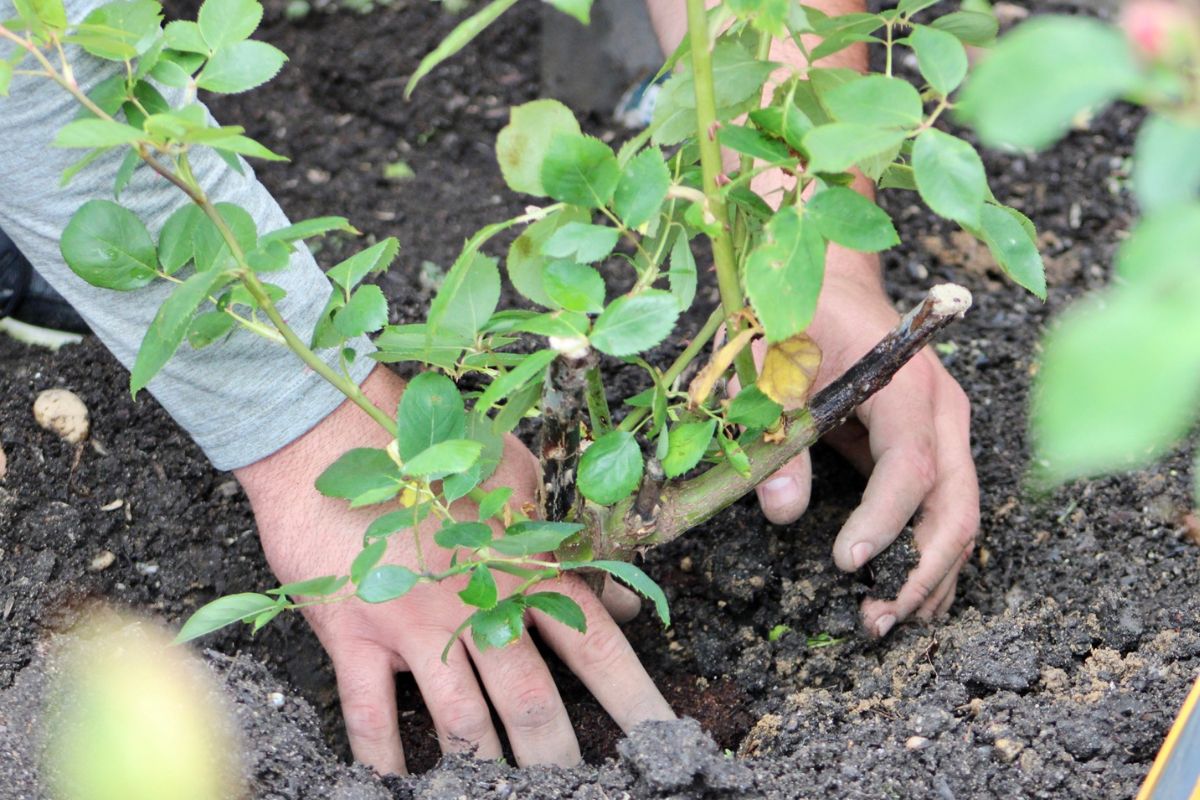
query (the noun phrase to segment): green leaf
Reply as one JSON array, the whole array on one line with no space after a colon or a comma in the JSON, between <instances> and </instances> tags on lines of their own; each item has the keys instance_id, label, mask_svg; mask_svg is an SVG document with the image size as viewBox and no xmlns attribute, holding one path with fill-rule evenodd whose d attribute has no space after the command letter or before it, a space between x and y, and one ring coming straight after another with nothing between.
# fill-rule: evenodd
<instances>
[{"instance_id":1,"label":"green leaf","mask_svg":"<svg viewBox=\"0 0 1200 800\"><path fill-rule=\"evenodd\" d=\"M577 484L580 491L586 498L601 505L612 505L627 497L636 489L642 478L644 465L641 449L634 435L625 431L613 430L600 437L584 451L580 460Z\"/></svg>"},{"instance_id":2,"label":"green leaf","mask_svg":"<svg viewBox=\"0 0 1200 800\"><path fill-rule=\"evenodd\" d=\"M823 280L826 245L816 225L800 216L794 207L788 206L778 212L766 225L767 238L750 253L745 268L746 290L756 314L764 328L769 342L783 341L804 330L812 320Z\"/></svg>"},{"instance_id":3,"label":"green leaf","mask_svg":"<svg viewBox=\"0 0 1200 800\"><path fill-rule=\"evenodd\" d=\"M334 327L344 336L350 338L379 330L388 322L388 305L381 289L377 285L369 284L358 287L344 307L338 310L333 317Z\"/></svg>"},{"instance_id":4,"label":"green leaf","mask_svg":"<svg viewBox=\"0 0 1200 800\"><path fill-rule=\"evenodd\" d=\"M1195 200L1200 190L1200 126L1160 115L1153 115L1144 123L1137 137L1133 158L1133 188L1139 204L1145 213L1150 213L1171 205Z\"/></svg>"},{"instance_id":5,"label":"green leaf","mask_svg":"<svg viewBox=\"0 0 1200 800\"><path fill-rule=\"evenodd\" d=\"M991 13L969 10L953 12L935 19L930 25L935 28L953 35L965 44L979 46L989 46L995 38L999 27L996 17Z\"/></svg>"},{"instance_id":6,"label":"green leaf","mask_svg":"<svg viewBox=\"0 0 1200 800\"><path fill-rule=\"evenodd\" d=\"M773 425L779 418L783 410L782 406L768 398L757 386L753 385L740 391L731 401L726 412L726 419L735 424L739 424L752 429L766 429Z\"/></svg>"},{"instance_id":7,"label":"green leaf","mask_svg":"<svg viewBox=\"0 0 1200 800\"><path fill-rule=\"evenodd\" d=\"M446 524L435 533L434 539L436 544L441 547L447 549L463 548L469 550L475 550L488 544L493 538L491 527L481 522L452 522Z\"/></svg>"},{"instance_id":8,"label":"green leaf","mask_svg":"<svg viewBox=\"0 0 1200 800\"><path fill-rule=\"evenodd\" d=\"M547 194L557 200L590 208L601 208L607 205L620 178L620 169L612 149L598 139L580 134L560 134L552 138L543 161L540 177Z\"/></svg>"},{"instance_id":9,"label":"green leaf","mask_svg":"<svg viewBox=\"0 0 1200 800\"><path fill-rule=\"evenodd\" d=\"M543 254L543 247L558 229L572 223L587 224L589 215L581 209L569 207L553 213L531 225L515 239L509 249L506 263L509 279L518 292L533 302L546 307L555 307L554 303L546 293L543 281L543 273L549 261Z\"/></svg>"},{"instance_id":10,"label":"green leaf","mask_svg":"<svg viewBox=\"0 0 1200 800\"><path fill-rule=\"evenodd\" d=\"M613 209L627 227L634 229L647 222L659 213L671 183L670 173L658 148L650 148L641 152L625 165L613 195Z\"/></svg>"},{"instance_id":11,"label":"green leaf","mask_svg":"<svg viewBox=\"0 0 1200 800\"><path fill-rule=\"evenodd\" d=\"M125 291L141 288L154 280L157 259L155 246L145 226L133 212L107 200L89 200L72 217L60 239L60 248L64 259L75 274L93 286Z\"/></svg>"},{"instance_id":12,"label":"green leaf","mask_svg":"<svg viewBox=\"0 0 1200 800\"><path fill-rule=\"evenodd\" d=\"M580 127L573 114L565 105L553 99L541 99L510 108L510 123L499 132L496 143L496 156L506 183L515 191L540 196L548 194L542 185L541 174L542 166L552 139L559 134L581 134Z\"/></svg>"},{"instance_id":13,"label":"green leaf","mask_svg":"<svg viewBox=\"0 0 1200 800\"><path fill-rule=\"evenodd\" d=\"M917 25L908 39L908 43L915 52L921 74L933 89L943 96L948 96L961 84L967 73L968 61L965 49L959 39L947 32L927 26Z\"/></svg>"},{"instance_id":14,"label":"green leaf","mask_svg":"<svg viewBox=\"0 0 1200 800\"><path fill-rule=\"evenodd\" d=\"M619 238L619 231L615 228L587 223L569 222L557 229L543 245L543 254L555 258L573 258L585 264L601 260L611 253Z\"/></svg>"},{"instance_id":15,"label":"green leaf","mask_svg":"<svg viewBox=\"0 0 1200 800\"><path fill-rule=\"evenodd\" d=\"M541 379L546 368L557 355L556 351L548 348L529 355L521 364L492 381L476 402L474 409L476 413L486 413L492 406L516 392L536 378Z\"/></svg>"},{"instance_id":16,"label":"green leaf","mask_svg":"<svg viewBox=\"0 0 1200 800\"><path fill-rule=\"evenodd\" d=\"M263 84L275 77L287 60L287 56L276 47L261 41L245 40L222 46L215 51L195 81L200 88L220 94L235 94L247 91Z\"/></svg>"},{"instance_id":17,"label":"green leaf","mask_svg":"<svg viewBox=\"0 0 1200 800\"><path fill-rule=\"evenodd\" d=\"M1044 16L1025 23L1004 38L986 60L979 65L959 96L958 112L976 127L984 144L1040 149L1062 137L1078 113L1107 104L1137 86L1139 70L1126 38L1118 29L1089 18Z\"/></svg>"},{"instance_id":18,"label":"green leaf","mask_svg":"<svg viewBox=\"0 0 1200 800\"><path fill-rule=\"evenodd\" d=\"M237 262L219 229L205 214L198 218L193 236L195 248L194 257L196 269L200 271L231 269L237 267ZM257 243L257 229L253 218L244 208L228 203L218 203L214 206L231 232L243 253L253 250Z\"/></svg>"},{"instance_id":19,"label":"green leaf","mask_svg":"<svg viewBox=\"0 0 1200 800\"><path fill-rule=\"evenodd\" d=\"M813 123L806 114L786 99L781 106L771 106L754 110L749 115L752 122L761 129L784 141L793 149L803 153L803 136L813 127Z\"/></svg>"},{"instance_id":20,"label":"green leaf","mask_svg":"<svg viewBox=\"0 0 1200 800\"><path fill-rule=\"evenodd\" d=\"M967 142L935 129L927 129L916 138L912 158L915 182L921 197L936 214L969 227L978 227L988 189L984 165L974 148Z\"/></svg>"},{"instance_id":21,"label":"green leaf","mask_svg":"<svg viewBox=\"0 0 1200 800\"><path fill-rule=\"evenodd\" d=\"M500 487L487 493L479 504L479 521L484 521L501 514L513 493L513 489L509 487Z\"/></svg>"},{"instance_id":22,"label":"green leaf","mask_svg":"<svg viewBox=\"0 0 1200 800\"><path fill-rule=\"evenodd\" d=\"M345 291L348 292L360 283L367 275L384 271L392 264L399 250L399 243L395 238L389 237L368 248L361 251L332 267L326 274L328 278ZM263 238L278 238L277 232Z\"/></svg>"},{"instance_id":23,"label":"green leaf","mask_svg":"<svg viewBox=\"0 0 1200 800\"><path fill-rule=\"evenodd\" d=\"M564 13L577 19L582 25L590 25L590 12L593 0L546 0L549 4Z\"/></svg>"},{"instance_id":24,"label":"green leaf","mask_svg":"<svg viewBox=\"0 0 1200 800\"><path fill-rule=\"evenodd\" d=\"M748 479L751 477L750 464L748 456L736 441L727 437L722 431L718 430L718 442L727 462L734 471L741 476Z\"/></svg>"},{"instance_id":25,"label":"green leaf","mask_svg":"<svg viewBox=\"0 0 1200 800\"><path fill-rule=\"evenodd\" d=\"M433 445L446 440L463 438L466 434L466 413L462 397L454 383L447 377L435 372L424 372L414 377L408 384L400 399L397 416L398 446L401 458L407 461Z\"/></svg>"},{"instance_id":26,"label":"green leaf","mask_svg":"<svg viewBox=\"0 0 1200 800\"><path fill-rule=\"evenodd\" d=\"M66 41L80 46L91 54L103 59L114 61L126 61L148 51L154 43L159 33L162 19L162 9L159 3L148 0L118 0L100 6L87 15L81 24L75 26L74 32L66 37Z\"/></svg>"},{"instance_id":27,"label":"green leaf","mask_svg":"<svg viewBox=\"0 0 1200 800\"><path fill-rule=\"evenodd\" d=\"M465 251L450 269L431 304L427 322L429 335L432 339L441 329L451 331L465 339L472 339L495 311L501 291L499 273L495 259L476 252Z\"/></svg>"},{"instance_id":28,"label":"green leaf","mask_svg":"<svg viewBox=\"0 0 1200 800\"><path fill-rule=\"evenodd\" d=\"M194 318L187 332L187 338L189 345L194 349L201 349L212 344L229 334L233 329L236 321L229 315L220 311L213 311L201 314Z\"/></svg>"},{"instance_id":29,"label":"green leaf","mask_svg":"<svg viewBox=\"0 0 1200 800\"><path fill-rule=\"evenodd\" d=\"M557 305L569 311L580 313L600 313L604 307L605 283L599 272L594 268L568 260L550 262L545 272L543 282L548 296Z\"/></svg>"},{"instance_id":30,"label":"green leaf","mask_svg":"<svg viewBox=\"0 0 1200 800\"><path fill-rule=\"evenodd\" d=\"M53 143L55 147L70 148L79 148L110 147L125 144L132 144L145 138L145 134L137 128L118 122L92 118L77 120L67 124L60 129Z\"/></svg>"},{"instance_id":31,"label":"green leaf","mask_svg":"<svg viewBox=\"0 0 1200 800\"><path fill-rule=\"evenodd\" d=\"M429 447L411 459L406 461L402 470L404 475L431 478L462 472L470 468L479 460L483 447L482 443L465 439L452 439L439 442Z\"/></svg>"},{"instance_id":32,"label":"green leaf","mask_svg":"<svg viewBox=\"0 0 1200 800\"><path fill-rule=\"evenodd\" d=\"M251 593L240 593L219 598L198 609L184 624L175 638L175 644L191 641L235 622L246 621L276 606L276 599L263 594Z\"/></svg>"},{"instance_id":33,"label":"green leaf","mask_svg":"<svg viewBox=\"0 0 1200 800\"><path fill-rule=\"evenodd\" d=\"M923 112L921 99L915 88L905 80L879 75L870 75L838 86L821 96L825 106L837 121L875 127L912 129L922 124Z\"/></svg>"},{"instance_id":34,"label":"green leaf","mask_svg":"<svg viewBox=\"0 0 1200 800\"><path fill-rule=\"evenodd\" d=\"M1193 425L1200 402L1200 316L1195 313L1200 300L1200 276L1194 271L1185 275L1159 275L1145 282L1112 288L1073 307L1047 335L1031 410L1031 428L1042 478L1058 483L1079 477L1132 468L1155 461L1177 443Z\"/></svg>"},{"instance_id":35,"label":"green leaf","mask_svg":"<svg viewBox=\"0 0 1200 800\"><path fill-rule=\"evenodd\" d=\"M489 568L484 564L479 564L471 572L471 576L466 587L458 593L461 600L468 605L483 609L491 609L496 605L498 597L497 586Z\"/></svg>"},{"instance_id":36,"label":"green leaf","mask_svg":"<svg viewBox=\"0 0 1200 800\"><path fill-rule=\"evenodd\" d=\"M370 570L377 565L382 558L388 546L387 538L379 538L364 547L356 556L352 562L350 570L351 581L357 585L361 583Z\"/></svg>"},{"instance_id":37,"label":"green leaf","mask_svg":"<svg viewBox=\"0 0 1200 800\"><path fill-rule=\"evenodd\" d=\"M715 44L712 55L714 87L718 121L726 121L748 110L743 104L758 101L764 82L777 65L768 61L759 59L739 43L723 38ZM657 98L652 126L654 143L661 145L675 144L686 138L696 136L696 120L694 84L690 69L677 73L664 85Z\"/></svg>"},{"instance_id":38,"label":"green leaf","mask_svg":"<svg viewBox=\"0 0 1200 800\"><path fill-rule=\"evenodd\" d=\"M357 597L368 603L382 603L404 596L420 581L420 576L412 570L400 565L387 564L373 568L363 577L357 588Z\"/></svg>"},{"instance_id":39,"label":"green leaf","mask_svg":"<svg viewBox=\"0 0 1200 800\"><path fill-rule=\"evenodd\" d=\"M982 238L997 262L1009 277L1041 299L1046 300L1046 287L1044 265L1035 243L1013 212L1006 208L986 204L982 211Z\"/></svg>"},{"instance_id":40,"label":"green leaf","mask_svg":"<svg viewBox=\"0 0 1200 800\"><path fill-rule=\"evenodd\" d=\"M472 639L479 650L503 647L520 639L523 631L524 596L518 595L504 599L491 609L477 611L468 619L471 629Z\"/></svg>"},{"instance_id":41,"label":"green leaf","mask_svg":"<svg viewBox=\"0 0 1200 800\"><path fill-rule=\"evenodd\" d=\"M577 523L534 521L518 522L508 528L504 537L493 541L490 546L494 550L504 555L519 557L552 551L585 526Z\"/></svg>"},{"instance_id":42,"label":"green leaf","mask_svg":"<svg viewBox=\"0 0 1200 800\"><path fill-rule=\"evenodd\" d=\"M630 356L651 349L663 341L673 329L680 311L678 301L669 293L659 290L648 290L638 294L623 296L612 302L596 320L590 339L592 345L599 351L618 357Z\"/></svg>"},{"instance_id":43,"label":"green leaf","mask_svg":"<svg viewBox=\"0 0 1200 800\"><path fill-rule=\"evenodd\" d=\"M401 476L399 468L385 450L370 448L355 448L343 454L316 479L315 488L324 496L341 498L353 501L365 495L372 497L391 490L393 496L399 491Z\"/></svg>"},{"instance_id":44,"label":"green leaf","mask_svg":"<svg viewBox=\"0 0 1200 800\"><path fill-rule=\"evenodd\" d=\"M741 154L772 164L780 164L794 161L795 158L786 144L775 139L769 138L762 132L752 128L733 125L720 128L719 139L722 146Z\"/></svg>"},{"instance_id":45,"label":"green leaf","mask_svg":"<svg viewBox=\"0 0 1200 800\"><path fill-rule=\"evenodd\" d=\"M664 625L670 626L670 615L666 597L661 588L639 568L632 564L621 561L600 560L585 562L572 562L562 564L562 568L567 570L583 568L599 569L612 575L640 594L653 602L657 614Z\"/></svg>"},{"instance_id":46,"label":"green leaf","mask_svg":"<svg viewBox=\"0 0 1200 800\"><path fill-rule=\"evenodd\" d=\"M166 274L174 274L193 259L195 250L194 239L195 233L204 216L204 212L197 206L189 202L173 212L161 229L157 250L159 263Z\"/></svg>"},{"instance_id":47,"label":"green leaf","mask_svg":"<svg viewBox=\"0 0 1200 800\"><path fill-rule=\"evenodd\" d=\"M712 439L716 424L715 419L702 422L686 423L673 426L669 432L669 447L667 455L662 461L663 469L668 478L676 478L696 466L699 462Z\"/></svg>"},{"instance_id":48,"label":"green leaf","mask_svg":"<svg viewBox=\"0 0 1200 800\"><path fill-rule=\"evenodd\" d=\"M200 32L210 49L215 50L224 46L236 43L248 38L256 31L263 17L263 6L256 0L205 0L199 10L197 19Z\"/></svg>"},{"instance_id":49,"label":"green leaf","mask_svg":"<svg viewBox=\"0 0 1200 800\"><path fill-rule=\"evenodd\" d=\"M805 217L815 225L822 237L848 248L867 253L879 252L895 245L900 241L890 217L878 205L852 189L841 187L829 187L818 192L809 199L805 206Z\"/></svg>"},{"instance_id":50,"label":"green leaf","mask_svg":"<svg viewBox=\"0 0 1200 800\"><path fill-rule=\"evenodd\" d=\"M430 503L422 503L411 507L386 513L376 518L367 529L364 534L364 541L370 541L383 537L388 537L400 531L414 527L422 521L430 512Z\"/></svg>"},{"instance_id":51,"label":"green leaf","mask_svg":"<svg viewBox=\"0 0 1200 800\"><path fill-rule=\"evenodd\" d=\"M455 368L463 351L463 343L457 335L451 334L430 338L425 324L408 324L389 326L374 340L378 351L370 357L382 362L418 361L448 370ZM314 334L315 347L334 347L338 342L319 338ZM331 306L335 306L342 296L340 292L335 292L331 297ZM317 333L323 332L319 324Z\"/></svg>"},{"instance_id":52,"label":"green leaf","mask_svg":"<svg viewBox=\"0 0 1200 800\"><path fill-rule=\"evenodd\" d=\"M290 159L272 151L257 141L242 135L232 135L206 142L210 146L222 152L236 154L251 158L256 158L269 161L284 162Z\"/></svg>"},{"instance_id":53,"label":"green leaf","mask_svg":"<svg viewBox=\"0 0 1200 800\"><path fill-rule=\"evenodd\" d=\"M255 248L245 254L247 265L256 273L261 273L277 271L285 269L291 265L292 248L280 241L262 242Z\"/></svg>"},{"instance_id":54,"label":"green leaf","mask_svg":"<svg viewBox=\"0 0 1200 800\"><path fill-rule=\"evenodd\" d=\"M179 347L198 309L218 287L228 282L229 278L221 272L201 272L193 275L175 288L160 307L143 339L131 371L130 387L133 397L157 374Z\"/></svg>"},{"instance_id":55,"label":"green leaf","mask_svg":"<svg viewBox=\"0 0 1200 800\"><path fill-rule=\"evenodd\" d=\"M587 627L586 617L581 607L571 598L561 593L546 591L540 591L527 594L525 600L527 607L544 613L559 622L582 633L586 633Z\"/></svg>"},{"instance_id":56,"label":"green leaf","mask_svg":"<svg viewBox=\"0 0 1200 800\"><path fill-rule=\"evenodd\" d=\"M192 21L178 20L167 24L164 29L166 43L169 49L208 56L212 50L205 41L198 24Z\"/></svg>"},{"instance_id":57,"label":"green leaf","mask_svg":"<svg viewBox=\"0 0 1200 800\"><path fill-rule=\"evenodd\" d=\"M277 588L268 590L266 594L279 595L313 597L325 597L335 593L349 582L349 576L343 576L329 575L281 585Z\"/></svg>"},{"instance_id":58,"label":"green leaf","mask_svg":"<svg viewBox=\"0 0 1200 800\"><path fill-rule=\"evenodd\" d=\"M1148 216L1139 222L1118 250L1115 263L1116 276L1126 281L1141 283L1156 280L1161 276L1185 276L1199 271L1198 258L1200 251L1200 205L1191 204L1184 206L1172 206Z\"/></svg>"},{"instance_id":59,"label":"green leaf","mask_svg":"<svg viewBox=\"0 0 1200 800\"><path fill-rule=\"evenodd\" d=\"M439 64L456 54L506 11L515 4L517 0L494 0L455 27L437 47L423 58L405 86L405 98L410 97L417 84Z\"/></svg>"},{"instance_id":60,"label":"green leaf","mask_svg":"<svg viewBox=\"0 0 1200 800\"><path fill-rule=\"evenodd\" d=\"M274 241L280 241L290 244L294 242L317 237L336 231L357 235L361 233L343 217L327 216L305 220L265 234L261 238L261 242ZM385 241L395 241L393 238Z\"/></svg>"},{"instance_id":61,"label":"green leaf","mask_svg":"<svg viewBox=\"0 0 1200 800\"><path fill-rule=\"evenodd\" d=\"M815 172L833 173L845 171L859 163L897 149L905 139L904 131L889 130L853 123L833 123L812 128L804 137L805 150L810 154L809 170Z\"/></svg>"},{"instance_id":62,"label":"green leaf","mask_svg":"<svg viewBox=\"0 0 1200 800\"><path fill-rule=\"evenodd\" d=\"M0 97L4 97L8 96L12 78L13 78L13 66L8 62L4 60L0 60Z\"/></svg>"},{"instance_id":63,"label":"green leaf","mask_svg":"<svg viewBox=\"0 0 1200 800\"><path fill-rule=\"evenodd\" d=\"M686 232L682 230L677 236L670 252L668 278L670 291L677 301L681 312L689 309L695 297L697 284L697 270L695 261Z\"/></svg>"}]
</instances>

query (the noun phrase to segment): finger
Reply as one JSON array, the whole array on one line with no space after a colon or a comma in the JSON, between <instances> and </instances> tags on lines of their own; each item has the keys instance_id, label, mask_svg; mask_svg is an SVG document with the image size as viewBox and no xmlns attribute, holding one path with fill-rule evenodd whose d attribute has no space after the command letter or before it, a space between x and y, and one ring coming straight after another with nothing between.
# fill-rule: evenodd
<instances>
[{"instance_id":1,"label":"finger","mask_svg":"<svg viewBox=\"0 0 1200 800\"><path fill-rule=\"evenodd\" d=\"M944 579L917 612L918 617L927 620L931 620L946 613L953 602L957 586L958 578L962 568L969 559L973 550L973 546L968 546L960 555L958 563Z\"/></svg>"},{"instance_id":2,"label":"finger","mask_svg":"<svg viewBox=\"0 0 1200 800\"><path fill-rule=\"evenodd\" d=\"M856 419L849 419L823 437L822 441L829 445L853 466L861 474L869 476L874 468L875 462L870 449L870 435L866 427Z\"/></svg>"},{"instance_id":3,"label":"finger","mask_svg":"<svg viewBox=\"0 0 1200 800\"><path fill-rule=\"evenodd\" d=\"M429 640L421 650L422 656L411 658L410 667L419 689L433 720L443 753L468 752L481 759L496 759L503 755L500 739L493 725L490 711L476 678L466 651L461 641L453 643L444 663L439 656L445 641Z\"/></svg>"},{"instance_id":4,"label":"finger","mask_svg":"<svg viewBox=\"0 0 1200 800\"><path fill-rule=\"evenodd\" d=\"M807 449L787 463L770 478L756 488L760 505L766 517L774 524L790 524L799 518L807 508L810 500L812 470L809 452Z\"/></svg>"},{"instance_id":5,"label":"finger","mask_svg":"<svg viewBox=\"0 0 1200 800\"><path fill-rule=\"evenodd\" d=\"M641 664L636 654L616 624L608 615L600 602L582 582L572 578L545 584L545 589L559 591L573 598L583 609L587 622L587 630L584 635L536 611L533 615L542 638L583 683L619 726L627 732L639 723L648 720L674 720L675 715Z\"/></svg>"},{"instance_id":6,"label":"finger","mask_svg":"<svg viewBox=\"0 0 1200 800\"><path fill-rule=\"evenodd\" d=\"M602 602L608 612L618 624L624 624L635 618L641 611L641 600L634 592L614 580L610 575L606 575L601 596Z\"/></svg>"},{"instance_id":7,"label":"finger","mask_svg":"<svg viewBox=\"0 0 1200 800\"><path fill-rule=\"evenodd\" d=\"M861 503L850 515L834 543L833 559L846 572L857 570L894 541L934 487L937 471L934 432L929 424L931 412L919 397L911 397L899 408L890 409L888 415L879 415L875 426L871 426L871 446L878 454Z\"/></svg>"},{"instance_id":8,"label":"finger","mask_svg":"<svg viewBox=\"0 0 1200 800\"><path fill-rule=\"evenodd\" d=\"M550 672L527 633L523 633L519 640L504 647L481 651L470 641L467 648L479 672L486 690L506 730L509 742L519 765L548 764L573 767L581 761L580 749L571 723Z\"/></svg>"},{"instance_id":9,"label":"finger","mask_svg":"<svg viewBox=\"0 0 1200 800\"><path fill-rule=\"evenodd\" d=\"M383 650L365 647L341 652L332 651L340 703L348 737L355 760L368 765L380 774L406 774L406 766L399 732L395 692L395 676L390 657Z\"/></svg>"},{"instance_id":10,"label":"finger","mask_svg":"<svg viewBox=\"0 0 1200 800\"><path fill-rule=\"evenodd\" d=\"M921 558L893 601L864 604L864 615L868 628L882 637L898 620L903 620L925 604L948 576L955 576L970 554L979 525L979 501L978 486L970 450L969 427L969 409L956 384L950 384L951 390L939 403L939 414L933 418L937 431L938 480L924 505L924 514L917 526L915 536Z\"/></svg>"}]
</instances>

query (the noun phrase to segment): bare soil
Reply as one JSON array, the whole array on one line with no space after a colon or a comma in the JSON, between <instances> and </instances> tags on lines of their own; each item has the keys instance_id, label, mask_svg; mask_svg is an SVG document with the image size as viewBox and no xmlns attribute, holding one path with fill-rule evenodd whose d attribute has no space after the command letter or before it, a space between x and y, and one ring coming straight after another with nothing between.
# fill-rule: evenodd
<instances>
[{"instance_id":1,"label":"bare soil","mask_svg":"<svg viewBox=\"0 0 1200 800\"><path fill-rule=\"evenodd\" d=\"M647 613L628 626L628 636L685 721L642 728L626 739L568 674L562 688L588 763L574 770L527 769L439 756L429 718L410 679L399 676L401 720L413 778L381 780L349 765L329 662L300 617L282 617L254 638L239 628L210 637L207 659L233 697L245 735L249 777L256 798L770 797L1127 798L1133 795L1200 664L1200 548L1186 526L1191 468L1182 454L1136 474L1073 485L1044 498L1024 491L1026 398L1041 331L1058 309L1107 280L1113 248L1132 223L1125 169L1138 115L1122 107L1096 118L1045 156L987 154L995 194L1032 217L1040 229L1052 287L1045 305L1005 282L983 252L900 191L880 196L908 244L885 253L888 289L900 307L909 307L936 281L964 282L977 296L974 311L947 334L941 357L973 401L974 452L982 486L983 533L948 620L902 626L883 642L870 642L856 626L859 599L896 590L913 555L905 542L858 575L841 575L829 560L830 544L861 492L863 479L818 447L812 509L792 527L766 524L752 501L744 501L692 535L649 555L645 567L668 592L676 624L665 634ZM35 775L46 640L75 619L86 600L100 598L178 622L216 595L271 586L246 500L231 475L216 472L152 399L130 401L124 372L95 340L51 354L0 337L0 442L9 457L0 502L0 798L43 798ZM404 246L397 266L382 282L402 321L419 320L433 264L445 268L475 228L521 211L524 201L505 190L490 150L510 106L537 96L539 8L523 5L423 83L415 102L403 102L400 91L424 51L454 24L433 2L398 0L367 15L338 10L288 22L271 2L263 35L289 53L292 61L270 89L213 103L216 113L294 160L258 173L294 218L343 212L371 237L398 236ZM37 392L57 385L79 393L91 410L94 435L80 453L36 426L29 409ZM328 265L355 243L333 241L317 257ZM389 182L384 167L406 161L415 177ZM585 122L605 139L621 136L605 118ZM612 364L612 386L627 386L633 377ZM679 348L689 332L685 323L663 352ZM281 710L266 699L275 690L287 697ZM767 634L781 624L789 630L773 642Z\"/></svg>"}]
</instances>

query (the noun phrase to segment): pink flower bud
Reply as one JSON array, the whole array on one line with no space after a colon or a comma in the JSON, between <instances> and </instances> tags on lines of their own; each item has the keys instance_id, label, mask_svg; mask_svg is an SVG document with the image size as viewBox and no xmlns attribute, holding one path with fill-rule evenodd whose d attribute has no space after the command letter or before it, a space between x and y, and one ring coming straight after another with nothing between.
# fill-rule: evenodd
<instances>
[{"instance_id":1,"label":"pink flower bud","mask_svg":"<svg viewBox=\"0 0 1200 800\"><path fill-rule=\"evenodd\" d=\"M1153 60L1172 59L1182 55L1181 50L1190 42L1195 42L1200 31L1200 19L1193 4L1182 0L1133 0L1124 6L1121 16L1121 24L1131 42L1142 55Z\"/></svg>"}]
</instances>

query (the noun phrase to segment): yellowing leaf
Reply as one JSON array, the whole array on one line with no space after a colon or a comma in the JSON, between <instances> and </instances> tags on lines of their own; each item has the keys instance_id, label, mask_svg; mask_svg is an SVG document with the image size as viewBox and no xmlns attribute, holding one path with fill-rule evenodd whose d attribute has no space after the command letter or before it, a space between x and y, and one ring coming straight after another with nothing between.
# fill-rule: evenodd
<instances>
[{"instance_id":1,"label":"yellowing leaf","mask_svg":"<svg viewBox=\"0 0 1200 800\"><path fill-rule=\"evenodd\" d=\"M821 352L818 346L807 334L801 333L769 347L757 383L759 390L788 410L803 406L814 383L821 363Z\"/></svg>"},{"instance_id":2,"label":"yellowing leaf","mask_svg":"<svg viewBox=\"0 0 1200 800\"><path fill-rule=\"evenodd\" d=\"M731 340L725 343L713 356L709 363L699 371L688 387L689 405L695 407L701 405L711 393L717 380L731 365L734 359L759 330L748 326L740 332Z\"/></svg>"}]
</instances>

